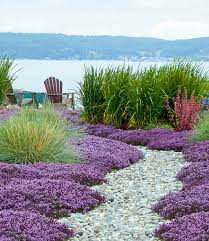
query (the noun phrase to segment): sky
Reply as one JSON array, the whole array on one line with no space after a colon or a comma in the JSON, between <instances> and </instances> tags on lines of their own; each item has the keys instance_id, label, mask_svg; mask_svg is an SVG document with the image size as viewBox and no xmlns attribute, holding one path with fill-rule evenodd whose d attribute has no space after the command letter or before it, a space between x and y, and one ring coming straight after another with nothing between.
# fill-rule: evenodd
<instances>
[{"instance_id":1,"label":"sky","mask_svg":"<svg viewBox=\"0 0 209 241\"><path fill-rule=\"evenodd\" d=\"M0 18L0 32L9 32L62 33L70 35L120 35L142 37L153 37L167 39L183 39L199 37L209 37L209 0L0 0L0 7L1 11Z\"/></svg>"}]
</instances>

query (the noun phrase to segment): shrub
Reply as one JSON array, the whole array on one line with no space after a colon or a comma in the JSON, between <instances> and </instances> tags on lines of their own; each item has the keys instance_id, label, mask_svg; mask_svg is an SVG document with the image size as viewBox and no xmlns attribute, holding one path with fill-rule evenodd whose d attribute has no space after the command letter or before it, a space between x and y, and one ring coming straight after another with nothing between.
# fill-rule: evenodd
<instances>
[{"instance_id":1,"label":"shrub","mask_svg":"<svg viewBox=\"0 0 209 241\"><path fill-rule=\"evenodd\" d=\"M159 229L155 232L156 236L163 240L168 241L199 241L208 240L209 238L209 232L208 234L209 226L209 212L201 212L199 213L193 214L185 216L181 218L176 219L166 224L161 225Z\"/></svg>"},{"instance_id":2,"label":"shrub","mask_svg":"<svg viewBox=\"0 0 209 241\"><path fill-rule=\"evenodd\" d=\"M5 241L26 240L43 241L64 241L73 236L74 232L65 225L61 224L54 220L32 212L24 211L14 211L11 210L7 211L0 211L0 240Z\"/></svg>"},{"instance_id":3,"label":"shrub","mask_svg":"<svg viewBox=\"0 0 209 241\"><path fill-rule=\"evenodd\" d=\"M139 68L135 71L130 67L116 67L118 68L109 67L104 70L91 68L87 70L84 76L84 82L81 86L80 90L81 96L81 102L84 108L83 115L84 119L90 122L111 124L119 128L141 128L166 124L170 124L165 105L167 97L172 109L174 107L172 101L177 95L179 88L182 93L186 87L188 98L196 101L196 99L192 93L194 93L198 100L209 90L208 76L203 71L202 67L192 62L182 60L178 60L161 67L152 66L148 68Z\"/></svg>"},{"instance_id":4,"label":"shrub","mask_svg":"<svg viewBox=\"0 0 209 241\"><path fill-rule=\"evenodd\" d=\"M0 125L0 160L21 163L33 163L39 161L75 161L75 157L70 149L69 140L69 136L66 130L65 131L65 126L61 118L56 114L52 110L44 109L40 111L32 109L26 109L21 111L19 115L15 116L7 121Z\"/></svg>"},{"instance_id":5,"label":"shrub","mask_svg":"<svg viewBox=\"0 0 209 241\"><path fill-rule=\"evenodd\" d=\"M192 94L190 99L188 99L187 91L185 87L184 92L184 96L185 97L181 98L181 91L179 88L177 96L174 102L174 111L172 111L169 102L167 98L166 103L167 101L166 105L169 116L170 114L171 122L173 123L175 130L180 131L187 130L191 130L193 127L197 122L199 118L199 115L202 109L202 105L198 102L197 98L194 94L194 91Z\"/></svg>"},{"instance_id":6,"label":"shrub","mask_svg":"<svg viewBox=\"0 0 209 241\"><path fill-rule=\"evenodd\" d=\"M10 59L11 58L4 56L6 57L1 58L0 61L0 106L1 106L3 101L4 101L7 91L10 89L13 82L16 78L16 73L10 73L13 71L14 65L14 61Z\"/></svg>"}]
</instances>

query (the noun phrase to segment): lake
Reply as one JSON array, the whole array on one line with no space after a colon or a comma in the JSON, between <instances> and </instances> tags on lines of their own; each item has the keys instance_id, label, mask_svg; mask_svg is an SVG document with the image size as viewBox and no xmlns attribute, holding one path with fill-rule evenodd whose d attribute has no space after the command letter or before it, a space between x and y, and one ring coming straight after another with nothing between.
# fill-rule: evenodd
<instances>
[{"instance_id":1,"label":"lake","mask_svg":"<svg viewBox=\"0 0 209 241\"><path fill-rule=\"evenodd\" d=\"M108 65L115 66L124 65L122 64L131 65L135 70L140 64L141 66L160 65L167 63L165 62L151 62L147 61L141 62L117 61L111 60L113 61L102 61L104 60L96 61L74 60L16 60L17 65L16 69L22 69L17 73L18 77L13 86L17 89L21 89L40 92L45 91L44 85L43 84L44 80L51 76L53 76L63 81L64 91L66 91L69 89L76 89L78 85L77 82L82 81L84 73L84 66L88 67L92 65L99 67L107 67ZM206 71L209 69L209 62L204 62L203 65Z\"/></svg>"}]
</instances>

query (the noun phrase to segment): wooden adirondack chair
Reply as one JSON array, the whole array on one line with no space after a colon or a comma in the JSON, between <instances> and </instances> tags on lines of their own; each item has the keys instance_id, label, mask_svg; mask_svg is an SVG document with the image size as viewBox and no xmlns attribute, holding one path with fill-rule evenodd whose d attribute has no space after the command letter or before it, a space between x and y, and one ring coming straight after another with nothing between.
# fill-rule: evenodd
<instances>
[{"instance_id":1,"label":"wooden adirondack chair","mask_svg":"<svg viewBox=\"0 0 209 241\"><path fill-rule=\"evenodd\" d=\"M35 92L31 92L31 97L33 98L24 98L24 91L20 90L13 91L13 89L14 88L10 87L9 91L6 95L6 102L8 102L8 104L16 105L20 106L20 107L25 105L32 104L37 108L38 108L38 104L37 97Z\"/></svg>"},{"instance_id":2,"label":"wooden adirondack chair","mask_svg":"<svg viewBox=\"0 0 209 241\"><path fill-rule=\"evenodd\" d=\"M70 104L73 109L75 108L74 97L74 93L63 93L63 86L62 81L59 80L54 77L50 77L44 81L44 83L46 90L46 96L48 96L51 102L55 104L62 104L66 105L66 106ZM63 96L66 96L65 101L63 97ZM71 98L70 96L71 94Z\"/></svg>"}]
</instances>

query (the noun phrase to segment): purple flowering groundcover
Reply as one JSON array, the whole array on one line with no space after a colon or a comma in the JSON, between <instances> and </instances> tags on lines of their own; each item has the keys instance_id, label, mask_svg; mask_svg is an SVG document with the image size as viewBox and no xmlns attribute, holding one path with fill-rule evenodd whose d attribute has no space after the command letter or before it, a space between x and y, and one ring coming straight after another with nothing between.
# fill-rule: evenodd
<instances>
[{"instance_id":1,"label":"purple flowering groundcover","mask_svg":"<svg viewBox=\"0 0 209 241\"><path fill-rule=\"evenodd\" d=\"M9 119L11 117L18 112L19 108L20 107L16 107L10 106L12 107L7 108L9 107L0 107L0 121L4 121Z\"/></svg>"},{"instance_id":2,"label":"purple flowering groundcover","mask_svg":"<svg viewBox=\"0 0 209 241\"><path fill-rule=\"evenodd\" d=\"M52 217L57 217L66 215L72 212L81 211L87 211L99 204L104 202L105 198L99 194L99 193L88 187L83 186L73 181L44 179L24 180L14 179L8 184L0 187L0 210L15 210L20 211L25 210L37 212L44 215Z\"/></svg>"},{"instance_id":3,"label":"purple flowering groundcover","mask_svg":"<svg viewBox=\"0 0 209 241\"><path fill-rule=\"evenodd\" d=\"M153 206L153 209L157 212L163 217L171 219L180 217L184 216L188 214L195 213L203 211L209 211L209 183L205 183L205 184L198 186L195 187L190 190L175 192L167 194L165 197L161 198L161 199L158 203Z\"/></svg>"},{"instance_id":4,"label":"purple flowering groundcover","mask_svg":"<svg viewBox=\"0 0 209 241\"><path fill-rule=\"evenodd\" d=\"M182 182L184 186L183 187L184 190L188 190L193 188L196 186L209 182L209 161L205 161L201 162L195 162L189 165L184 167L179 171L176 178Z\"/></svg>"},{"instance_id":5,"label":"purple flowering groundcover","mask_svg":"<svg viewBox=\"0 0 209 241\"><path fill-rule=\"evenodd\" d=\"M0 211L0 241L15 241L19 240L42 241L62 241L73 236L73 231L65 225L59 223L53 219L43 216L39 214L27 211L17 211L10 210L6 211Z\"/></svg>"},{"instance_id":6,"label":"purple flowering groundcover","mask_svg":"<svg viewBox=\"0 0 209 241\"><path fill-rule=\"evenodd\" d=\"M161 150L168 150L181 151L188 142L187 140L191 132L192 131L186 131L176 132L169 129L160 128L156 128L148 130L129 130L117 129L109 125L105 125L101 124L93 125L87 125L87 132L92 135L120 141L128 144L137 145L147 145L150 149Z\"/></svg>"},{"instance_id":7,"label":"purple flowering groundcover","mask_svg":"<svg viewBox=\"0 0 209 241\"><path fill-rule=\"evenodd\" d=\"M186 161L192 162L196 162L209 161L209 140L204 141L195 143L190 143L190 144L185 146L183 150L184 157Z\"/></svg>"},{"instance_id":8,"label":"purple flowering groundcover","mask_svg":"<svg viewBox=\"0 0 209 241\"><path fill-rule=\"evenodd\" d=\"M159 229L155 232L156 236L166 241L205 241L209 240L209 212L201 212L189 215L188 215L174 220L166 224L161 225Z\"/></svg>"},{"instance_id":9,"label":"purple flowering groundcover","mask_svg":"<svg viewBox=\"0 0 209 241\"><path fill-rule=\"evenodd\" d=\"M113 169L118 169L127 167L143 158L143 153L139 150L134 147L122 142L94 136L90 136L92 135L86 137L77 139L74 143L79 151L82 159L89 161L89 165L95 165L99 168L105 172L110 171Z\"/></svg>"}]
</instances>

